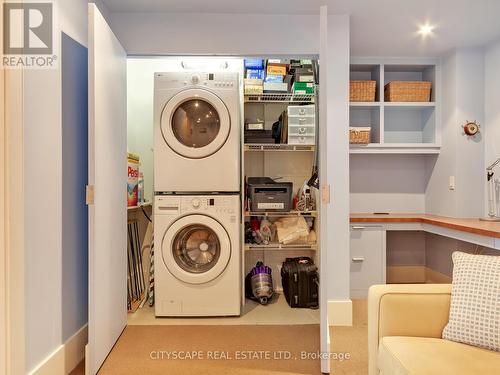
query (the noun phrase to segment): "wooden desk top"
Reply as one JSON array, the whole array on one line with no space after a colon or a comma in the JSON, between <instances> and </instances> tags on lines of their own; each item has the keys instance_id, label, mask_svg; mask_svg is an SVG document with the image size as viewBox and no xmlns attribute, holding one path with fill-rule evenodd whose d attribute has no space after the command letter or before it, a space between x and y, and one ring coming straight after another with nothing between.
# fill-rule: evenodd
<instances>
[{"instance_id":1,"label":"wooden desk top","mask_svg":"<svg viewBox=\"0 0 500 375\"><path fill-rule=\"evenodd\" d=\"M426 214L361 214L358 213L350 215L350 223L397 223L414 222L430 224L459 231L466 232L489 237L500 238L500 222L494 222L482 221L478 219L465 219L445 217Z\"/></svg>"}]
</instances>

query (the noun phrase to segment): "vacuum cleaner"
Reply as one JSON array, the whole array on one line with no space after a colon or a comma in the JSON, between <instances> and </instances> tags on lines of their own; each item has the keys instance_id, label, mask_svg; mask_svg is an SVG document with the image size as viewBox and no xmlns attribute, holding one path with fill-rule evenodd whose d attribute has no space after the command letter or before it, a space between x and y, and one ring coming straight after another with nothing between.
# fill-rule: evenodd
<instances>
[{"instance_id":1,"label":"vacuum cleaner","mask_svg":"<svg viewBox=\"0 0 500 375\"><path fill-rule=\"evenodd\" d=\"M259 261L256 264L245 278L245 285L246 297L256 301L265 306L272 298L274 294L273 284L272 277L272 269Z\"/></svg>"}]
</instances>

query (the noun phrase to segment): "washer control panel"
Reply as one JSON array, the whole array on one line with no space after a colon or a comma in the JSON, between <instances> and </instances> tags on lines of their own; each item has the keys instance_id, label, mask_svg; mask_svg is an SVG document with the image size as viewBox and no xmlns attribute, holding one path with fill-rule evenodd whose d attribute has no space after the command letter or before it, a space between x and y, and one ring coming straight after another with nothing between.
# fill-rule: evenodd
<instances>
[{"instance_id":1,"label":"washer control panel","mask_svg":"<svg viewBox=\"0 0 500 375\"><path fill-rule=\"evenodd\" d=\"M237 212L234 206L234 202L230 198L221 196L214 196L190 197L186 196L181 198L180 213L197 211L204 212L233 214Z\"/></svg>"},{"instance_id":2,"label":"washer control panel","mask_svg":"<svg viewBox=\"0 0 500 375\"><path fill-rule=\"evenodd\" d=\"M155 197L155 214L177 215L181 214L198 212L210 214L238 214L240 203L239 195L229 196L221 196L217 195L209 196L186 196L166 195Z\"/></svg>"}]
</instances>

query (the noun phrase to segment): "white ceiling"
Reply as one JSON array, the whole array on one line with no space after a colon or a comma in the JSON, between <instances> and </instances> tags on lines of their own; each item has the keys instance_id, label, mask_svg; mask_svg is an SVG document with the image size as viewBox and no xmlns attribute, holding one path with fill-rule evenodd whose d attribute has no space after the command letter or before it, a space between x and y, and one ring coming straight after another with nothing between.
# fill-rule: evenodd
<instances>
[{"instance_id":1,"label":"white ceiling","mask_svg":"<svg viewBox=\"0 0 500 375\"><path fill-rule=\"evenodd\" d=\"M319 6L326 3L330 13L351 14L351 56L440 56L455 47L463 47L480 46L500 38L500 0L253 0L249 1L233 0L103 0L111 12L163 12L186 13L242 13L265 14L319 14ZM436 26L435 36L422 40L416 33L419 24L427 22Z\"/></svg>"}]
</instances>

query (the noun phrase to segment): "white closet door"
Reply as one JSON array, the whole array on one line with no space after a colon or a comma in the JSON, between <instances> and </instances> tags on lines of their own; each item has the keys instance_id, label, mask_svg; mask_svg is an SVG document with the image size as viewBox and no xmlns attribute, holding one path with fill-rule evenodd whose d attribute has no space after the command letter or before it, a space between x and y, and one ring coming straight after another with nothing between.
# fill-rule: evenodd
<instances>
[{"instance_id":1,"label":"white closet door","mask_svg":"<svg viewBox=\"0 0 500 375\"><path fill-rule=\"evenodd\" d=\"M126 325L127 319L127 292L126 288L127 248L126 174L127 166L126 160L127 142L126 113L126 54L124 50L96 6L91 3L88 8L89 12L89 162L89 185L94 187L93 202L89 204L89 339L87 350L86 367L87 374L96 374Z\"/></svg>"},{"instance_id":2,"label":"white closet door","mask_svg":"<svg viewBox=\"0 0 500 375\"><path fill-rule=\"evenodd\" d=\"M321 203L319 207L320 211L320 352L325 354L330 352L330 343L328 317L327 278L328 273L327 266L327 259L329 246L327 237L329 225L327 211L330 204L330 188L328 184L327 147L327 71L328 63L327 58L328 54L327 39L328 28L327 27L327 6L325 5L320 7L320 34L319 38L320 42L319 65L319 86L320 90L319 95L319 157L320 189ZM330 361L326 355L323 355L321 361L321 373L330 373Z\"/></svg>"}]
</instances>

